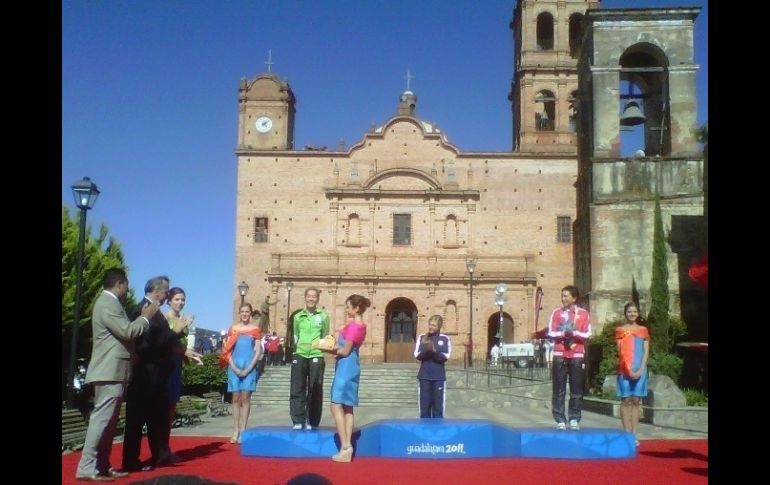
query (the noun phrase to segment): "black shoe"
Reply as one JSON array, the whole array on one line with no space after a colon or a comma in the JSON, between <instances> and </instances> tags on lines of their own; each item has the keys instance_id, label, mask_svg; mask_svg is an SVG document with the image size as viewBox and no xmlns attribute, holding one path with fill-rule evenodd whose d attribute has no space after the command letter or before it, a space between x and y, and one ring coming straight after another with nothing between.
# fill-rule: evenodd
<instances>
[{"instance_id":1,"label":"black shoe","mask_svg":"<svg viewBox=\"0 0 770 485\"><path fill-rule=\"evenodd\" d=\"M134 472L143 471L143 467L141 463L137 462L136 463L126 464L124 462L124 464L121 470L125 472Z\"/></svg>"},{"instance_id":2,"label":"black shoe","mask_svg":"<svg viewBox=\"0 0 770 485\"><path fill-rule=\"evenodd\" d=\"M128 477L129 475L128 471L111 468L106 472L101 474L106 476L110 476L114 478L121 478Z\"/></svg>"},{"instance_id":3,"label":"black shoe","mask_svg":"<svg viewBox=\"0 0 770 485\"><path fill-rule=\"evenodd\" d=\"M157 460L156 466L173 465L179 463L182 459L176 455L172 453L170 453Z\"/></svg>"}]
</instances>

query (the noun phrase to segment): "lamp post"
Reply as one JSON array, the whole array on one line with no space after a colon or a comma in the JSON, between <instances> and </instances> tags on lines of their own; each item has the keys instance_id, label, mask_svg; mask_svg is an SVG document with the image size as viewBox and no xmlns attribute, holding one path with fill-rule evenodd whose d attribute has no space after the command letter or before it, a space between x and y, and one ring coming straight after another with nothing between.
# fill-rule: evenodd
<instances>
[{"instance_id":1,"label":"lamp post","mask_svg":"<svg viewBox=\"0 0 770 485\"><path fill-rule=\"evenodd\" d=\"M473 341L473 274L475 270L476 262L472 259L466 260L466 268L469 274L469 289L470 293L469 314L469 330L470 334L469 339L470 349L472 349ZM469 360L472 364L472 355L470 355Z\"/></svg>"},{"instance_id":2,"label":"lamp post","mask_svg":"<svg viewBox=\"0 0 770 485\"><path fill-rule=\"evenodd\" d=\"M243 306L245 301L245 297L249 289L249 285L244 281L242 281L237 287L241 298L240 305Z\"/></svg>"},{"instance_id":3,"label":"lamp post","mask_svg":"<svg viewBox=\"0 0 770 485\"><path fill-rule=\"evenodd\" d=\"M498 339L498 343L502 344L503 336L503 306L507 300L506 292L508 287L503 283L499 283L496 287L495 292L496 299L495 304L499 306L499 322L498 331L495 337Z\"/></svg>"},{"instance_id":4,"label":"lamp post","mask_svg":"<svg viewBox=\"0 0 770 485\"><path fill-rule=\"evenodd\" d=\"M541 287L539 285L536 289L535 302L535 335L538 331L538 323L540 310L542 310L542 301L544 293Z\"/></svg>"},{"instance_id":5,"label":"lamp post","mask_svg":"<svg viewBox=\"0 0 770 485\"><path fill-rule=\"evenodd\" d=\"M284 362L288 362L289 358L289 354L288 350L291 348L290 337L290 317L291 309L290 311L291 292L294 285L291 281L286 281L287 298L287 302L286 333L284 347Z\"/></svg>"},{"instance_id":6,"label":"lamp post","mask_svg":"<svg viewBox=\"0 0 770 485\"><path fill-rule=\"evenodd\" d=\"M71 186L76 205L80 210L80 228L77 258L75 302L70 355L67 379L68 379L67 404L68 408L74 408L74 387L73 383L78 339L81 304L84 248L85 243L86 217L87 211L93 207L100 192L95 184L91 181L89 177L85 177Z\"/></svg>"}]
</instances>

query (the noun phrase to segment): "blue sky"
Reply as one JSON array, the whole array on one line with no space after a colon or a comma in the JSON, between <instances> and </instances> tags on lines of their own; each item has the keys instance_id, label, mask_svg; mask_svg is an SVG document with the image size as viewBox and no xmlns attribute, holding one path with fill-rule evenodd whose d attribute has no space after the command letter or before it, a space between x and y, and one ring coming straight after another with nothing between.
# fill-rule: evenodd
<instances>
[{"instance_id":1,"label":"blue sky","mask_svg":"<svg viewBox=\"0 0 770 485\"><path fill-rule=\"evenodd\" d=\"M233 317L231 306L234 289L234 234L236 171L237 97L239 80L266 71L268 50L272 50L273 72L288 79L297 99L295 148L321 144L335 150L341 138L347 147L359 141L372 123L381 124L395 114L398 96L406 89L406 69L412 72L411 88L418 97L417 116L437 124L458 148L470 151L507 151L511 149L511 107L507 98L512 77L513 41L509 27L515 0L329 0L321 2L290 0L166 0L62 1L62 203L74 208L70 185L88 175L102 192L87 220L94 230L103 222L123 245L132 287L139 296L147 278L164 273L188 292L187 310L196 315L197 326L219 331L228 327ZM604 0L602 8L692 5L704 7L696 23L695 60L700 66L697 83L699 125L708 119L708 1ZM249 293L247 300L259 303L265 296Z\"/></svg>"}]
</instances>

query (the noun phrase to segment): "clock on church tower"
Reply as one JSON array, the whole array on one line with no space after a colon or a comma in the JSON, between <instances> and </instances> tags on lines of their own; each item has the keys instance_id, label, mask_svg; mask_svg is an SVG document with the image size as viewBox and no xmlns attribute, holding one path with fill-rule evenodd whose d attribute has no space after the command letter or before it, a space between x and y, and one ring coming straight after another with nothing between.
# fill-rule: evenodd
<instances>
[{"instance_id":1,"label":"clock on church tower","mask_svg":"<svg viewBox=\"0 0 770 485\"><path fill-rule=\"evenodd\" d=\"M287 81L280 79L275 73L262 73L252 80L242 79L239 90L239 129L238 144L239 148L262 150L292 150L294 142L295 97Z\"/></svg>"}]
</instances>

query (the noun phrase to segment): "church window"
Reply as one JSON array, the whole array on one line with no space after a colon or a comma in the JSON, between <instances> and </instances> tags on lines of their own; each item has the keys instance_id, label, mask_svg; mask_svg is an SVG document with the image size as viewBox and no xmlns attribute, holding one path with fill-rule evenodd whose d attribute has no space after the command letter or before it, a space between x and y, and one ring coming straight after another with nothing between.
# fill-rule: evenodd
<instances>
[{"instance_id":1,"label":"church window","mask_svg":"<svg viewBox=\"0 0 770 485\"><path fill-rule=\"evenodd\" d=\"M361 228L359 216L354 213L349 215L348 219L348 223L346 229L346 238L348 242L347 245L359 245L361 240Z\"/></svg>"},{"instance_id":2,"label":"church window","mask_svg":"<svg viewBox=\"0 0 770 485\"><path fill-rule=\"evenodd\" d=\"M536 131L554 131L555 121L555 103L556 99L553 93L547 90L539 91L535 98L535 113Z\"/></svg>"},{"instance_id":3,"label":"church window","mask_svg":"<svg viewBox=\"0 0 770 485\"><path fill-rule=\"evenodd\" d=\"M268 242L268 217L259 217L255 219L254 242L261 243Z\"/></svg>"},{"instance_id":4,"label":"church window","mask_svg":"<svg viewBox=\"0 0 770 485\"><path fill-rule=\"evenodd\" d=\"M411 214L393 214L393 245L411 245Z\"/></svg>"},{"instance_id":5,"label":"church window","mask_svg":"<svg viewBox=\"0 0 770 485\"><path fill-rule=\"evenodd\" d=\"M445 306L443 318L442 333L458 333L458 316L457 305L454 300L447 300Z\"/></svg>"},{"instance_id":6,"label":"church window","mask_svg":"<svg viewBox=\"0 0 770 485\"><path fill-rule=\"evenodd\" d=\"M457 245L458 235L458 226L457 219L455 215L450 215L445 218L444 224L444 244L450 246Z\"/></svg>"},{"instance_id":7,"label":"church window","mask_svg":"<svg viewBox=\"0 0 770 485\"><path fill-rule=\"evenodd\" d=\"M571 242L571 216L557 216L557 242L562 243L567 243Z\"/></svg>"},{"instance_id":8,"label":"church window","mask_svg":"<svg viewBox=\"0 0 770 485\"><path fill-rule=\"evenodd\" d=\"M553 16L547 12L540 13L537 18L537 50L542 51L549 51L554 49L554 25Z\"/></svg>"},{"instance_id":9,"label":"church window","mask_svg":"<svg viewBox=\"0 0 770 485\"><path fill-rule=\"evenodd\" d=\"M577 59L582 41L582 28L583 15L576 13L569 18L569 47L570 55L573 59Z\"/></svg>"}]
</instances>

